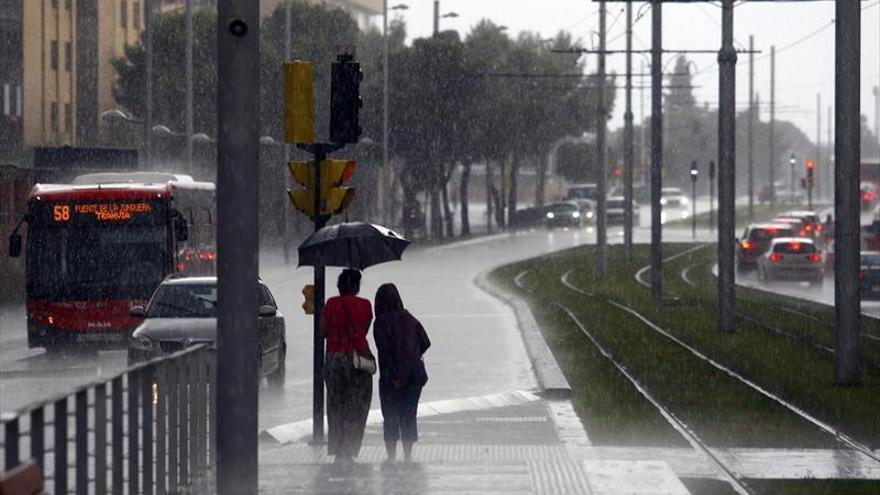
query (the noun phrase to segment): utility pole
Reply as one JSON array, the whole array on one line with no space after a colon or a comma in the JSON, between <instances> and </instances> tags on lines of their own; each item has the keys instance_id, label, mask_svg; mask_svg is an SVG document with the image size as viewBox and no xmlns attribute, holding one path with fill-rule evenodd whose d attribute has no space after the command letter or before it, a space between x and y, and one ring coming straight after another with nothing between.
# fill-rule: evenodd
<instances>
[{"instance_id":1,"label":"utility pole","mask_svg":"<svg viewBox=\"0 0 880 495\"><path fill-rule=\"evenodd\" d=\"M290 251L290 229L289 225L291 218L289 204L282 208L283 219L282 234L284 265L289 265L291 260ZM292 2L286 0L285 5L285 30L284 53L284 62L288 61L290 57L291 33L292 9ZM285 141L283 145L284 153L284 163L287 164L290 160L290 145ZM290 177L284 179L286 189L291 188Z\"/></svg>"},{"instance_id":2,"label":"utility pole","mask_svg":"<svg viewBox=\"0 0 880 495\"><path fill-rule=\"evenodd\" d=\"M216 433L217 451L216 484L219 495L253 493L258 491L258 420L257 353L252 351L257 349L258 278L258 211L259 115L253 110L259 107L259 78L260 68L259 35L260 27L259 4L250 0L217 0L217 135L218 276L218 305L217 360L223 365L217 366L216 387L212 387L217 401Z\"/></svg>"},{"instance_id":3,"label":"utility pole","mask_svg":"<svg viewBox=\"0 0 880 495\"><path fill-rule=\"evenodd\" d=\"M832 107L830 104L827 108L827 117L826 121L827 131L827 141L829 149L829 163L827 169L828 170L827 177L827 181L829 184L829 198L833 203L836 188L835 183L835 159L833 155L836 146L833 140L832 131L833 133Z\"/></svg>"},{"instance_id":4,"label":"utility pole","mask_svg":"<svg viewBox=\"0 0 880 495\"><path fill-rule=\"evenodd\" d=\"M632 101L632 9L631 2L626 3L626 80L624 125L624 192L625 203L624 214L624 235L625 257L628 262L633 260L633 247L632 243L633 229L633 124Z\"/></svg>"},{"instance_id":5,"label":"utility pole","mask_svg":"<svg viewBox=\"0 0 880 495\"><path fill-rule=\"evenodd\" d=\"M769 173L769 183L771 192L770 197L770 204L772 208L776 203L775 170L776 157L775 142L775 50L775 45L771 47L770 62L771 66L770 73L771 80L770 85L770 109L769 132L769 165L768 169Z\"/></svg>"},{"instance_id":6,"label":"utility pole","mask_svg":"<svg viewBox=\"0 0 880 495\"><path fill-rule=\"evenodd\" d=\"M645 128L646 119L645 118L645 100L644 96L645 92L645 84L640 84L639 92L640 96L640 165L642 172L642 184L646 181L649 174L646 151ZM640 83L644 82L645 68L644 60L640 60Z\"/></svg>"},{"instance_id":7,"label":"utility pole","mask_svg":"<svg viewBox=\"0 0 880 495\"><path fill-rule=\"evenodd\" d=\"M880 86L876 86L873 88L873 92L875 103L875 123L874 130L875 136L877 140L878 148L880 148Z\"/></svg>"},{"instance_id":8,"label":"utility pole","mask_svg":"<svg viewBox=\"0 0 880 495\"><path fill-rule=\"evenodd\" d=\"M857 276L860 268L860 217L859 200L860 130L860 62L861 11L860 2L838 0L836 4L835 35L835 106L837 111L835 119L835 268L835 305L834 378L837 385L852 385L860 382L860 296Z\"/></svg>"},{"instance_id":9,"label":"utility pole","mask_svg":"<svg viewBox=\"0 0 880 495\"><path fill-rule=\"evenodd\" d=\"M185 0L184 9L185 31L185 85L186 89L185 102L186 165L189 173L193 174L193 141L192 143L193 129L193 37L192 14L192 0Z\"/></svg>"},{"instance_id":10,"label":"utility pole","mask_svg":"<svg viewBox=\"0 0 880 495\"><path fill-rule=\"evenodd\" d=\"M596 277L601 280L605 277L607 265L606 261L606 181L605 158L606 134L605 70L606 7L604 0L599 1L599 43L598 66L598 106L596 116L596 151L598 176L597 181L597 191L598 189L596 228L597 233L596 244Z\"/></svg>"},{"instance_id":11,"label":"utility pole","mask_svg":"<svg viewBox=\"0 0 880 495\"><path fill-rule=\"evenodd\" d=\"M152 138L153 116L153 47L153 0L144 0L144 11L145 49L145 100L146 112L144 124L145 142L145 168L148 170L152 168Z\"/></svg>"},{"instance_id":12,"label":"utility pole","mask_svg":"<svg viewBox=\"0 0 880 495\"><path fill-rule=\"evenodd\" d=\"M817 92L816 121L816 150L815 167L817 170L821 170L821 152L822 148L821 141L821 94ZM816 188L817 201L819 196L819 190L823 188ZM809 184L811 195L814 184Z\"/></svg>"},{"instance_id":13,"label":"utility pole","mask_svg":"<svg viewBox=\"0 0 880 495\"><path fill-rule=\"evenodd\" d=\"M651 262L651 286L653 298L658 301L662 299L662 256L661 207L660 203L662 184L662 127L663 123L662 110L662 4L660 0L652 0L651 7L652 11L651 100L652 113L651 118Z\"/></svg>"},{"instance_id":14,"label":"utility pole","mask_svg":"<svg viewBox=\"0 0 880 495\"><path fill-rule=\"evenodd\" d=\"M384 219L385 210L384 199L384 181L389 172L388 167L388 154L389 98L388 93L389 89L388 52L388 7L387 0L383 0L383 28L382 32L383 38L383 115L382 168L378 174L377 186L378 191L377 198L378 207L380 218Z\"/></svg>"},{"instance_id":15,"label":"utility pole","mask_svg":"<svg viewBox=\"0 0 880 495\"><path fill-rule=\"evenodd\" d=\"M435 0L434 3L433 29L433 35L436 36L439 31L439 0Z\"/></svg>"},{"instance_id":16,"label":"utility pole","mask_svg":"<svg viewBox=\"0 0 880 495\"><path fill-rule=\"evenodd\" d=\"M754 96L754 36L750 34L749 39L749 107L748 116L747 139L748 180L748 217L750 223L754 221L754 137L753 131L755 105Z\"/></svg>"},{"instance_id":17,"label":"utility pole","mask_svg":"<svg viewBox=\"0 0 880 495\"><path fill-rule=\"evenodd\" d=\"M719 69L719 119L718 136L719 194L718 251L718 326L721 331L728 333L734 333L735 279L734 265L735 261L735 168L736 97L735 91L737 54L733 44L733 30L734 26L733 7L734 0L722 0L722 44L718 55Z\"/></svg>"}]
</instances>

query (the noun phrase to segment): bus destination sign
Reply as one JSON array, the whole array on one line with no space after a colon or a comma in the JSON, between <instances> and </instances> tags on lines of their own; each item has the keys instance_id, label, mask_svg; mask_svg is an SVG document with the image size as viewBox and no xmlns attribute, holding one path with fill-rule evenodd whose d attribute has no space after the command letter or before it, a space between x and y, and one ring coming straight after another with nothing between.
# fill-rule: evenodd
<instances>
[{"instance_id":1,"label":"bus destination sign","mask_svg":"<svg viewBox=\"0 0 880 495\"><path fill-rule=\"evenodd\" d=\"M141 216L148 214L153 210L153 206L147 201L138 202L117 202L83 203L70 204L66 203L57 203L52 206L51 215L52 220L56 222L64 222L82 220L93 220L101 222L108 222L129 221Z\"/></svg>"}]
</instances>

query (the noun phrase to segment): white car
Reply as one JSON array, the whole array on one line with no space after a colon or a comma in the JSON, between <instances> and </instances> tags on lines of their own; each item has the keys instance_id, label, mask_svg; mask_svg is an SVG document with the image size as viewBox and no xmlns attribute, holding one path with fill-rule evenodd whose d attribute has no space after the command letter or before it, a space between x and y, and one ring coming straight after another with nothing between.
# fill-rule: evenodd
<instances>
[{"instance_id":1,"label":"white car","mask_svg":"<svg viewBox=\"0 0 880 495\"><path fill-rule=\"evenodd\" d=\"M690 202L689 198L682 192L680 188L674 187L666 187L661 189L661 197L660 202L661 206L673 208L689 206Z\"/></svg>"},{"instance_id":2,"label":"white car","mask_svg":"<svg viewBox=\"0 0 880 495\"><path fill-rule=\"evenodd\" d=\"M823 282L824 267L822 254L812 239L800 237L781 237L772 240L770 247L758 260L757 267L757 273L759 281L768 282L784 280L791 281L807 281L812 286L820 286Z\"/></svg>"}]
</instances>

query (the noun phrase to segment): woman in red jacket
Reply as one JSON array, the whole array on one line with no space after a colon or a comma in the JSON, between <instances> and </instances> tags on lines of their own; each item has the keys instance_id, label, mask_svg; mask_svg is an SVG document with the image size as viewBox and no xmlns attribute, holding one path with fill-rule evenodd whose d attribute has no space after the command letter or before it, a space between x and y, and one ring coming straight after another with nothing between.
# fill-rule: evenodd
<instances>
[{"instance_id":1,"label":"woman in red jacket","mask_svg":"<svg viewBox=\"0 0 880 495\"><path fill-rule=\"evenodd\" d=\"M416 418L419 399L423 387L427 381L427 376L421 355L432 345L423 327L404 307L397 289L394 284L384 284L378 289L375 299L376 320L374 324L374 337L378 355L380 375L379 388L382 412L384 420L384 438L389 462L395 460L397 441L401 439L406 462L411 462L413 444L418 438Z\"/></svg>"},{"instance_id":2,"label":"woman in red jacket","mask_svg":"<svg viewBox=\"0 0 880 495\"><path fill-rule=\"evenodd\" d=\"M324 375L327 391L328 439L328 454L336 456L336 462L350 462L358 455L364 434L366 421L372 397L372 375L368 372L355 369L353 365L353 352L364 354L370 353L366 335L373 317L370 301L356 296L359 292L361 275L357 270L346 269L340 274L337 284L340 295L327 300L323 313L324 331L326 339L326 353Z\"/></svg>"}]
</instances>

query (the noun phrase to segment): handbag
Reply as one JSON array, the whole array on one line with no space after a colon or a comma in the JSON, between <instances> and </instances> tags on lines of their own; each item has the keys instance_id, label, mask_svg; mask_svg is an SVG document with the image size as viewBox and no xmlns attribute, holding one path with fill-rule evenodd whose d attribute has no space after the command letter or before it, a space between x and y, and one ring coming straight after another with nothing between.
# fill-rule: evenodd
<instances>
[{"instance_id":1,"label":"handbag","mask_svg":"<svg viewBox=\"0 0 880 495\"><path fill-rule=\"evenodd\" d=\"M377 369L376 359L370 352L364 353L360 352L353 348L352 351L352 363L355 370L366 372L372 375L376 373ZM342 300L342 305L346 315L347 327L349 338L349 343L351 343L350 337L353 331L351 318L346 304Z\"/></svg>"}]
</instances>

